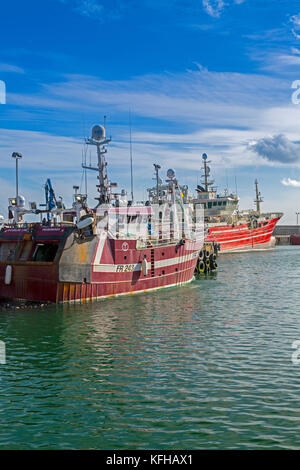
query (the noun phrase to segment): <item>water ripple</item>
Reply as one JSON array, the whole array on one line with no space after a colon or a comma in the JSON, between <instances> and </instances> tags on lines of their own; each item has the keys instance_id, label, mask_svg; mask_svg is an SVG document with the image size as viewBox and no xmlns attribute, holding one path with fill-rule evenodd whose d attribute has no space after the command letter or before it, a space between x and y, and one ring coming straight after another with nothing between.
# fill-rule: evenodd
<instances>
[{"instance_id":1,"label":"water ripple","mask_svg":"<svg viewBox=\"0 0 300 470\"><path fill-rule=\"evenodd\" d=\"M183 288L83 305L67 305L41 310L5 312L0 314L0 339L6 342L8 364L0 366L0 449L47 449L189 449L219 448L234 449L299 449L300 413L300 367L291 362L293 340L300 340L300 292L298 288L299 248L287 247L270 252L228 255L219 259L219 272L210 279L198 281Z\"/></svg>"}]
</instances>

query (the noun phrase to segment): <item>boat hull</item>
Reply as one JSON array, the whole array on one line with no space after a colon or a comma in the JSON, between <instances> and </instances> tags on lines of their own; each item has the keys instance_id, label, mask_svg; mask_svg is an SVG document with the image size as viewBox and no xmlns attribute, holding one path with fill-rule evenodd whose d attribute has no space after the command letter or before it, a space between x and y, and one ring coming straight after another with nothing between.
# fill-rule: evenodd
<instances>
[{"instance_id":1,"label":"boat hull","mask_svg":"<svg viewBox=\"0 0 300 470\"><path fill-rule=\"evenodd\" d=\"M259 222L257 228L251 229L246 223L234 226L230 225L210 225L208 235L206 238L207 241L216 241L220 246L219 253L245 252L246 251L265 250L274 248L275 244L275 239L272 235L275 227L280 217L276 217L265 221Z\"/></svg>"},{"instance_id":2,"label":"boat hull","mask_svg":"<svg viewBox=\"0 0 300 470\"><path fill-rule=\"evenodd\" d=\"M0 261L0 298L45 302L61 302L84 301L149 291L174 286L179 286L189 282L193 279L195 269L199 253L203 245L203 241L186 240L182 242L175 242L158 246L137 248L137 240L120 240L112 239L105 233L96 236L89 240L77 241L75 232L65 234L65 238L57 242L59 247L55 259L51 262L23 260L7 261ZM10 283L6 284L6 276L8 268L12 272ZM18 240L18 247L25 242Z\"/></svg>"}]
</instances>

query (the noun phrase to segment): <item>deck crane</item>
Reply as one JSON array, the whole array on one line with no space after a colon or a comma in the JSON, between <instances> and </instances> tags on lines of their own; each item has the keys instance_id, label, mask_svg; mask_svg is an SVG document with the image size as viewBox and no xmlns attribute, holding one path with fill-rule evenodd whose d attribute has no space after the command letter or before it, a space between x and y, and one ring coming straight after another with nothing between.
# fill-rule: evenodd
<instances>
[{"instance_id":1,"label":"deck crane","mask_svg":"<svg viewBox=\"0 0 300 470\"><path fill-rule=\"evenodd\" d=\"M52 184L50 179L49 177L46 181L44 188L45 190L45 197L46 203L44 204L40 204L40 206L42 206L46 207L47 213L47 219L49 222L51 218L50 216L50 212L56 207L58 207L58 205Z\"/></svg>"}]
</instances>

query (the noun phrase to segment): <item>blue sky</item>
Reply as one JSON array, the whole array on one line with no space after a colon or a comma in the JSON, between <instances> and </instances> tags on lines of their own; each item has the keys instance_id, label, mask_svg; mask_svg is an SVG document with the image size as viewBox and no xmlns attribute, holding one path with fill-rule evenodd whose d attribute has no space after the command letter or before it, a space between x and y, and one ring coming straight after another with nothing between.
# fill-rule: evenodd
<instances>
[{"instance_id":1,"label":"blue sky","mask_svg":"<svg viewBox=\"0 0 300 470\"><path fill-rule=\"evenodd\" d=\"M144 197L144 189L152 184L153 163L160 163L164 173L172 166L181 182L194 189L201 172L201 154L206 151L212 161L212 171L219 189L234 189L236 177L242 208L253 207L254 179L258 178L265 201L263 209L285 211L284 223L296 222L294 212L300 210L300 106L292 103L292 83L300 78L300 1L272 0L69 0L17 1L1 4L0 55L0 79L6 83L7 93L6 104L0 104L0 213L6 214L7 198L14 195L14 170L11 152L18 151L24 155L21 164L21 191L27 199L42 202L44 181L50 176L57 192L70 204L73 184L81 184L82 141L93 124L103 122L103 116L107 115L107 131L113 138L108 155L110 179L119 181L121 187L129 188L129 109L132 113L133 135L134 176L136 197ZM90 202L94 196L95 174L89 176Z\"/></svg>"}]
</instances>

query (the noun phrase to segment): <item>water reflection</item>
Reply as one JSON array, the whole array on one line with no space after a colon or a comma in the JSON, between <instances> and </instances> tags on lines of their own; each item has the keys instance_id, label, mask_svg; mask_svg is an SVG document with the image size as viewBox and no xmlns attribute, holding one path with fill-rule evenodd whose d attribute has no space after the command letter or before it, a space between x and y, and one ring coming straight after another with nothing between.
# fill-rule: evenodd
<instances>
[{"instance_id":1,"label":"water reflection","mask_svg":"<svg viewBox=\"0 0 300 470\"><path fill-rule=\"evenodd\" d=\"M299 268L296 257L300 250L288 248L267 253L227 255L219 259L218 276L199 280L182 288L162 290L158 292L106 300L91 304L54 306L41 312L35 310L0 314L0 339L7 342L7 364L0 367L0 448L157 448L297 448L299 396L299 374L291 362L291 343L300 337L298 317L300 298L297 282Z\"/></svg>"}]
</instances>

